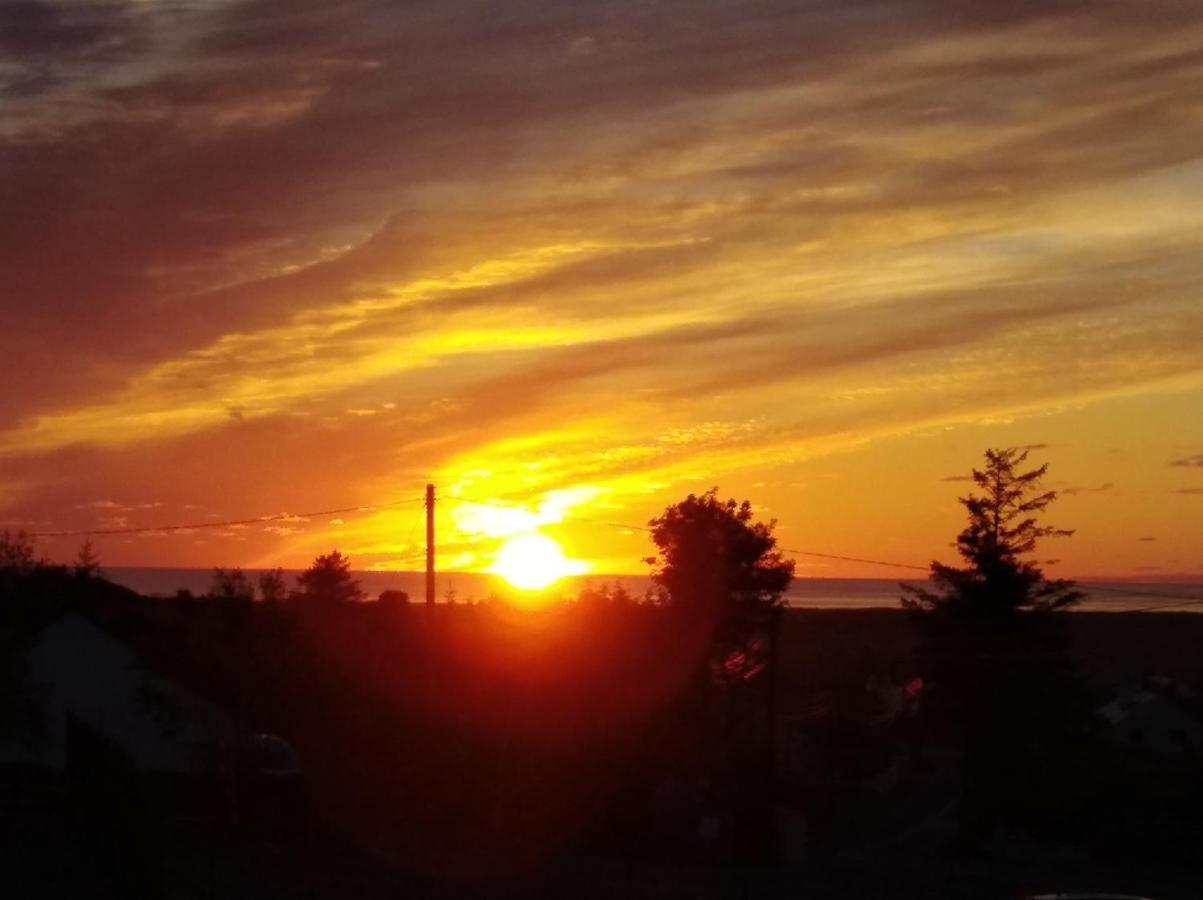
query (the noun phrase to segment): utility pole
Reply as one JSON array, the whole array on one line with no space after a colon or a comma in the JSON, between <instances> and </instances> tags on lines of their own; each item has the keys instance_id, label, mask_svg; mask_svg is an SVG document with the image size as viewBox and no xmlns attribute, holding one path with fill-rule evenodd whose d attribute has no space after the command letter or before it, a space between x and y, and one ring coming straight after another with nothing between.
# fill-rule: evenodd
<instances>
[{"instance_id":1,"label":"utility pole","mask_svg":"<svg viewBox=\"0 0 1203 900\"><path fill-rule=\"evenodd\" d=\"M434 523L435 501L435 488L434 484L427 484L426 489L425 501L426 515L426 565L425 602L428 609L432 608L435 601L435 529Z\"/></svg>"}]
</instances>

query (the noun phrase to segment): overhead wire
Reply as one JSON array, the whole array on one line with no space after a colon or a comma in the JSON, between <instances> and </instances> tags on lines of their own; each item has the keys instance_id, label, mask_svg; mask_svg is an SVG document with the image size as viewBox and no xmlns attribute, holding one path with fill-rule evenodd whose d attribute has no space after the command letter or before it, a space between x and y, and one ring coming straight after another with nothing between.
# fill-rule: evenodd
<instances>
[{"instance_id":1,"label":"overhead wire","mask_svg":"<svg viewBox=\"0 0 1203 900\"><path fill-rule=\"evenodd\" d=\"M450 525L452 531L458 534L462 537L464 534L463 530L448 509L442 503L436 503L435 508L436 512L442 514L444 522ZM446 595L453 597L455 594L455 583L453 578L447 577Z\"/></svg>"},{"instance_id":2,"label":"overhead wire","mask_svg":"<svg viewBox=\"0 0 1203 900\"><path fill-rule=\"evenodd\" d=\"M1175 601L1167 604L1160 604L1128 610L1132 612L1173 610L1186 606L1203 605L1203 597L1148 591L1139 591L1081 582L1076 582L1083 588L1088 590L1154 598ZM788 547L778 547L782 552L802 556L850 562L917 571L930 572L930 566L821 552ZM650 526L638 526L626 523L592 519L567 514L564 518L634 531L650 531Z\"/></svg>"},{"instance_id":3,"label":"overhead wire","mask_svg":"<svg viewBox=\"0 0 1203 900\"><path fill-rule=\"evenodd\" d=\"M1176 611L1178 611L1183 607L1189 607L1199 605L1203 605L1203 598L1196 598L1168 604L1163 604L1141 607L1124 611L1133 612Z\"/></svg>"},{"instance_id":4,"label":"overhead wire","mask_svg":"<svg viewBox=\"0 0 1203 900\"><path fill-rule=\"evenodd\" d=\"M781 551L797 555L862 563L881 566L928 571L930 567L913 564L848 556L784 547L778 547ZM651 526L646 525L642 526L619 522L586 518L569 514L565 518L632 531L652 531Z\"/></svg>"},{"instance_id":5,"label":"overhead wire","mask_svg":"<svg viewBox=\"0 0 1203 900\"><path fill-rule=\"evenodd\" d=\"M1165 599L1181 599L1194 602L1203 602L1203 597L1192 595L1181 595L1163 592L1158 592L1120 588L1078 580L1075 580L1076 585L1092 590L1120 594L1131 596L1138 596Z\"/></svg>"},{"instance_id":6,"label":"overhead wire","mask_svg":"<svg viewBox=\"0 0 1203 900\"><path fill-rule=\"evenodd\" d=\"M125 527L29 532L28 536L32 538L51 538L164 533L265 524L273 522L305 520L322 516L371 511L422 502L422 498L408 498L385 502L322 510L293 513L288 512L242 519L164 524L152 526Z\"/></svg>"},{"instance_id":7,"label":"overhead wire","mask_svg":"<svg viewBox=\"0 0 1203 900\"><path fill-rule=\"evenodd\" d=\"M792 548L781 547L780 549L784 552L805 556L867 564L895 568L901 568L929 572L931 567L914 564L903 563L833 554L814 551L809 551Z\"/></svg>"},{"instance_id":8,"label":"overhead wire","mask_svg":"<svg viewBox=\"0 0 1203 900\"><path fill-rule=\"evenodd\" d=\"M403 547L408 547L419 523L424 517L424 510L419 510L418 514L414 516L411 520L410 528L400 546ZM386 590L394 586L397 574L400 570L396 568L389 569L391 574L386 585ZM390 561L391 563L407 562L411 561L416 557L412 553L410 556L398 557Z\"/></svg>"}]
</instances>

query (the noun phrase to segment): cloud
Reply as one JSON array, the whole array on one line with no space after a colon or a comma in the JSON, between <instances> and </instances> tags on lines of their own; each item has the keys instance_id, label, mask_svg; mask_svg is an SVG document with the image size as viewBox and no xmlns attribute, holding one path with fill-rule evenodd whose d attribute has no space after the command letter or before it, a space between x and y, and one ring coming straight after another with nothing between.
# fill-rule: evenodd
<instances>
[{"instance_id":1,"label":"cloud","mask_svg":"<svg viewBox=\"0 0 1203 900\"><path fill-rule=\"evenodd\" d=\"M580 478L617 480L625 489L806 454L936 422L975 421L1198 377L1202 125L1194 86L1203 75L1201 18L1185 4L1056 3L668 3L622 5L521 0L495 9L453 0L428 7L362 0L339 6L292 0L151 3L9 3L0 13L0 198L0 283L0 355L19 377L0 379L0 475L16 503L69 511L102 491L125 497L139 472L176 505L219 490L238 494L240 509L329 508L325 496L372 495L406 477L494 468L538 489Z\"/></svg>"},{"instance_id":2,"label":"cloud","mask_svg":"<svg viewBox=\"0 0 1203 900\"><path fill-rule=\"evenodd\" d=\"M155 509L164 505L159 501L135 503L121 503L108 499L101 499L73 505L75 509L83 509L107 512L131 512L137 510Z\"/></svg>"},{"instance_id":3,"label":"cloud","mask_svg":"<svg viewBox=\"0 0 1203 900\"><path fill-rule=\"evenodd\" d=\"M210 269L219 284L243 263L245 274L266 271L250 261L305 257L309 229L340 231L355 218L328 199L316 209L316 193L290 190L302 177L326 184L325 196L394 184L379 195L383 204L413 205L404 193L449 176L460 180L482 147L522 178L550 161L517 145L522 128L563 131L586 111L595 122L608 112L629 117L628 127L568 142L566 163L597 169L586 148L591 141L613 158L649 159L648 142L680 157L697 145L720 151L717 137L685 119L640 139L650 115L687 98L700 113L709 103L726 115L729 98L817 84L804 114L826 125L809 134L781 115L800 106L784 97L762 113L769 140L754 131L736 158L754 155L789 161L807 144L839 144L805 172L742 163L732 173L759 173L760 190L803 173L816 181L846 168L850 149L873 167L889 147L874 148L871 132L907 119L921 100L952 120L964 115L975 128L990 126L957 78L997 79L998 69L982 72L982 59L1024 72L1029 80L1055 73L1082 91L1104 47L1074 42L1061 53L1025 54L973 32L982 22L931 16L918 4L901 4L875 19L834 8L801 11L766 2L730 12L716 6L692 10L683 21L663 11L625 18L609 16L599 3L550 16L544 4L522 4L501 17L464 14L453 2L435 14L361 2L356 16L267 4L232 4L208 16L193 11L169 19L154 32L142 80L118 87L102 85L89 130L113 146L139 147L153 134L159 138L153 196L142 180L112 185L98 141L79 142L79 159L53 159L20 173L45 189L68 163L80 168L74 184L119 195L141 227L132 231L114 214L87 266L92 292L106 295L146 326L139 309L160 290L185 289ZM946 170L908 173L910 177L870 193L876 206L893 191L908 204L942 184L963 198L969 169L951 173ZM238 116L241 109L257 109L248 119L267 120L276 134L234 133L213 141L212 123ZM571 45L583 32L593 36L599 63L573 64L552 48ZM185 56L165 57L173 26L207 34ZM1050 10L1026 8L989 21L1016 29L1045 21ZM63 215L54 235L80 244L97 229ZM298 90L312 93L295 119L275 119L264 111L293 104ZM70 273L47 273L43 300L71 288ZM473 55L474 66L451 65L442 41ZM1120 85L1149 76L1120 64L1110 76ZM80 199L41 189L38 208ZM1162 79L1191 66L1190 58L1160 63ZM216 313L215 324L248 313L240 303ZM202 136L188 130L196 109L208 109ZM1153 27L1172 16L1161 7L1148 15ZM869 212L861 192L844 209ZM888 83L874 77L874 67L902 76ZM383 205L360 213L377 219L390 211ZM1118 16L1116 8L1095 12L1103 23ZM1043 167L1008 168L1010 178ZM448 142L456 133L473 135L473 140ZM55 144L70 144L74 135L58 135ZM109 4L127 15L133 4Z\"/></svg>"},{"instance_id":4,"label":"cloud","mask_svg":"<svg viewBox=\"0 0 1203 900\"><path fill-rule=\"evenodd\" d=\"M93 509L100 510L128 510L130 507L111 500L103 499L81 504L76 504L77 508Z\"/></svg>"},{"instance_id":5,"label":"cloud","mask_svg":"<svg viewBox=\"0 0 1203 900\"><path fill-rule=\"evenodd\" d=\"M108 0L79 0L71 3L49 2L42 0L16 0L0 5L0 59L11 64L0 70L0 97L7 95L11 98L42 94L88 64L94 65L128 59L144 48L147 35L145 17L138 14L138 4Z\"/></svg>"},{"instance_id":6,"label":"cloud","mask_svg":"<svg viewBox=\"0 0 1203 900\"><path fill-rule=\"evenodd\" d=\"M1203 488L1197 487L1178 488L1175 492L1182 495L1203 495Z\"/></svg>"},{"instance_id":7,"label":"cloud","mask_svg":"<svg viewBox=\"0 0 1203 900\"><path fill-rule=\"evenodd\" d=\"M1060 490L1059 493L1068 496L1074 496L1086 493L1108 493L1113 490L1114 484L1110 482L1106 482L1095 486L1072 486Z\"/></svg>"},{"instance_id":8,"label":"cloud","mask_svg":"<svg viewBox=\"0 0 1203 900\"><path fill-rule=\"evenodd\" d=\"M1170 465L1176 467L1194 467L1203 468L1203 454L1197 454L1173 460Z\"/></svg>"}]
</instances>

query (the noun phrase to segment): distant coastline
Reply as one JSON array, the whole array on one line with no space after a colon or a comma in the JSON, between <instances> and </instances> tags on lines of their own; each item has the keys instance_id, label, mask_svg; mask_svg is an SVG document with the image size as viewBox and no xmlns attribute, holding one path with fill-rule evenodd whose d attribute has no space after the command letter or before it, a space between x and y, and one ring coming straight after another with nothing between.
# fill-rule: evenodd
<instances>
[{"instance_id":1,"label":"distant coastline","mask_svg":"<svg viewBox=\"0 0 1203 900\"><path fill-rule=\"evenodd\" d=\"M1077 608L1084 611L1121 612L1156 607L1156 611L1203 611L1203 582L1159 581L1125 581L1097 578L1078 582L1088 596ZM789 607L808 609L864 609L897 608L900 594L899 583L922 584L922 580L881 578L867 579L813 578L796 578L786 597ZM106 578L149 596L171 596L183 589L201 595L212 586L213 569L137 567L104 567ZM436 575L436 593L439 603L453 596L456 602L479 600L504 590L504 583L496 576L478 573L447 572ZM419 571L360 571L355 573L368 597L374 600L384 589L406 592L413 603L423 600L424 574ZM594 574L563 579L551 593L574 598L585 584L620 584L634 596L642 596L652 583L647 576ZM300 570L285 570L285 581L291 586ZM245 570L253 580L260 570Z\"/></svg>"}]
</instances>

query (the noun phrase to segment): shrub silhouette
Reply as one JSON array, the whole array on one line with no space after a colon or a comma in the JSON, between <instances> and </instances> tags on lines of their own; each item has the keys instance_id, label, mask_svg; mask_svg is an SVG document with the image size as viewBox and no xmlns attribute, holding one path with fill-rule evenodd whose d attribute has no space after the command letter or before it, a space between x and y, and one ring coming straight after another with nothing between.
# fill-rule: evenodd
<instances>
[{"instance_id":1,"label":"shrub silhouette","mask_svg":"<svg viewBox=\"0 0 1203 900\"><path fill-rule=\"evenodd\" d=\"M318 556L310 567L298 577L299 590L294 596L298 600L324 605L335 605L362 601L365 596L357 581L350 573L350 560L336 549L327 554Z\"/></svg>"}]
</instances>

